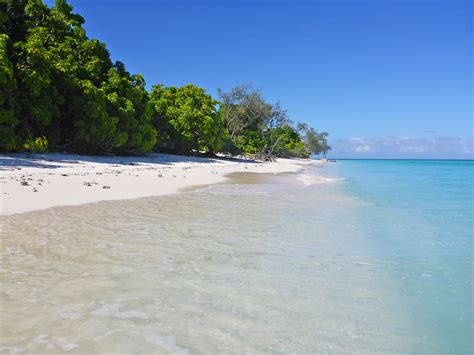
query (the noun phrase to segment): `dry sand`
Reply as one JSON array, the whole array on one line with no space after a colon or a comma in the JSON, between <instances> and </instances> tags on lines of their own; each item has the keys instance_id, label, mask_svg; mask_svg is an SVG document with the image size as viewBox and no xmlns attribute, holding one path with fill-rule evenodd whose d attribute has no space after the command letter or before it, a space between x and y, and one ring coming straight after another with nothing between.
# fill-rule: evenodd
<instances>
[{"instance_id":1,"label":"dry sand","mask_svg":"<svg viewBox=\"0 0 474 355\"><path fill-rule=\"evenodd\" d=\"M142 157L101 157L64 154L11 154L9 155L0 155L0 215L7 215L43 209L56 206L76 205L108 200L130 199L143 197L164 195L187 190L194 186L204 186L224 182L227 174L239 172L270 173L295 172L302 169L304 165L318 163L314 161L295 159L279 159L275 162L264 163L240 159L231 160L199 158L159 154L153 154Z\"/></svg>"}]
</instances>

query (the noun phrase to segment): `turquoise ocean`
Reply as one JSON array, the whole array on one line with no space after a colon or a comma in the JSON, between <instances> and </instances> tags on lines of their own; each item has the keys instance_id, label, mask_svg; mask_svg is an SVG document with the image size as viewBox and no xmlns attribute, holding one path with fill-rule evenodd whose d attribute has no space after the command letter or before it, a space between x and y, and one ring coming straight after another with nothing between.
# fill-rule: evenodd
<instances>
[{"instance_id":1,"label":"turquoise ocean","mask_svg":"<svg viewBox=\"0 0 474 355\"><path fill-rule=\"evenodd\" d=\"M420 344L406 350L414 352L461 353L473 353L474 328L473 323L473 296L474 278L473 274L474 208L474 161L436 160L345 160L330 168L332 174L344 177L344 182L338 187L361 203L356 229L366 237L373 251L371 257L386 274L386 281L391 280L387 286L392 298L397 300L400 313L408 316L410 324L414 327L412 335Z\"/></svg>"},{"instance_id":2,"label":"turquoise ocean","mask_svg":"<svg viewBox=\"0 0 474 355\"><path fill-rule=\"evenodd\" d=\"M473 354L473 239L474 161L399 160L341 160L330 164L315 164L298 173L275 175L242 174L233 176L227 183L169 196L56 208L18 215L2 217L0 315L0 352L159 353L419 353Z\"/></svg>"}]
</instances>

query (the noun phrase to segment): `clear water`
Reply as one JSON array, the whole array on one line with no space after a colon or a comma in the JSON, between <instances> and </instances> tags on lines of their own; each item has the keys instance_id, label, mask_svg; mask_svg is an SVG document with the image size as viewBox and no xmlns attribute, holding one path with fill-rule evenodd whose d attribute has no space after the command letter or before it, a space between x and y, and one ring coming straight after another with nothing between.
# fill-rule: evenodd
<instances>
[{"instance_id":1,"label":"clear water","mask_svg":"<svg viewBox=\"0 0 474 355\"><path fill-rule=\"evenodd\" d=\"M0 305L0 352L155 353L272 353L277 352L322 353L473 353L473 233L474 165L472 161L341 161L333 164L312 167L300 173L266 177L251 175L237 176L230 183L172 196L59 208L1 218Z\"/></svg>"}]
</instances>

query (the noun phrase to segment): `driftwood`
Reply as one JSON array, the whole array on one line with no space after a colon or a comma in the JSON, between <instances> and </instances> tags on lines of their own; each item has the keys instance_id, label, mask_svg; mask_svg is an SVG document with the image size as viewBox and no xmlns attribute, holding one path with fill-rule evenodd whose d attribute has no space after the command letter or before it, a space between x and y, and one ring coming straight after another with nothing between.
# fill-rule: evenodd
<instances>
[{"instance_id":1,"label":"driftwood","mask_svg":"<svg viewBox=\"0 0 474 355\"><path fill-rule=\"evenodd\" d=\"M276 161L277 157L274 153L274 151L276 147L280 140L283 136L279 136L277 140L273 143L271 147L267 146L260 152L253 155L253 159L262 161L267 162L271 162Z\"/></svg>"},{"instance_id":2,"label":"driftwood","mask_svg":"<svg viewBox=\"0 0 474 355\"><path fill-rule=\"evenodd\" d=\"M264 150L264 151L254 154L250 155L250 158L254 160L262 161L267 162L271 162L276 161L277 157L273 152Z\"/></svg>"}]
</instances>

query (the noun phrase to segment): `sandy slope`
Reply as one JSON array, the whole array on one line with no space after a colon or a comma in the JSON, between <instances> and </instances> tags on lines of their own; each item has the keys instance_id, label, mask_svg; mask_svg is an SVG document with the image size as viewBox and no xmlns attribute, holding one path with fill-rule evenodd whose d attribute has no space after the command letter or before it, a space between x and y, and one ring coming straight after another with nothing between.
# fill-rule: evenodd
<instances>
[{"instance_id":1,"label":"sandy slope","mask_svg":"<svg viewBox=\"0 0 474 355\"><path fill-rule=\"evenodd\" d=\"M8 155L0 155L0 216L42 209L55 206L75 205L106 200L128 199L174 193L193 186L215 184L225 180L225 175L234 172L278 173L298 171L303 165L315 163L308 160L298 160L280 159L276 162L263 163L241 160L222 160L155 154L144 157L99 157L62 154L12 154Z\"/></svg>"}]
</instances>

